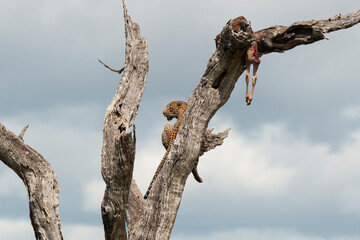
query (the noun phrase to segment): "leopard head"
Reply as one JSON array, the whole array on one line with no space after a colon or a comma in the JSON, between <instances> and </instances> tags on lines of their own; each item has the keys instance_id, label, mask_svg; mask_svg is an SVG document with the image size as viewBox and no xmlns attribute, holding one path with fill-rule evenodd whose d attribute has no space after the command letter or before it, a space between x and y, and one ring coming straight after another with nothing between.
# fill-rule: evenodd
<instances>
[{"instance_id":1,"label":"leopard head","mask_svg":"<svg viewBox=\"0 0 360 240\"><path fill-rule=\"evenodd\" d=\"M173 101L167 105L163 112L163 115L166 117L168 121L172 120L174 118L178 118L183 115L187 107L187 103L186 103L182 101Z\"/></svg>"}]
</instances>

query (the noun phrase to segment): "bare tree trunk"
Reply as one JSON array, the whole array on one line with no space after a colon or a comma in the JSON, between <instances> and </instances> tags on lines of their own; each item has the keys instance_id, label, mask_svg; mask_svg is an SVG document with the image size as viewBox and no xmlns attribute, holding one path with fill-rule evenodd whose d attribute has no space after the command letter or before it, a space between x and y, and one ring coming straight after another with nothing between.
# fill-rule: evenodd
<instances>
[{"instance_id":1,"label":"bare tree trunk","mask_svg":"<svg viewBox=\"0 0 360 240\"><path fill-rule=\"evenodd\" d=\"M123 0L126 41L126 57L124 69L115 70L103 64L111 70L123 74L115 95L106 112L104 123L103 142L101 160L101 171L106 187L101 208L106 239L169 239L180 203L186 180L201 155L217 146L221 145L228 134L229 129L214 135L210 130L206 130L209 122L219 108L223 106L229 98L237 80L245 69L245 53L257 38L259 54L267 54L273 52L282 52L303 44L308 44L325 39L325 33L350 27L360 22L360 9L343 17L338 16L323 20L298 22L288 26L276 26L261 30L252 35L249 31L233 32L230 20L223 29L219 45L209 61L204 74L191 96L174 143L164 165L154 183L148 199L144 200L132 176L136 149L135 129L134 122L145 86L149 66L147 46L147 40L140 35L140 27L128 15L126 6ZM0 159L22 179L28 191L30 207L30 217L35 233L36 239L62 239L61 226L58 210L58 197L59 189L56 176L49 163L38 153L23 143L22 138L26 129L17 137L0 124Z\"/></svg>"},{"instance_id":2,"label":"bare tree trunk","mask_svg":"<svg viewBox=\"0 0 360 240\"><path fill-rule=\"evenodd\" d=\"M106 188L102 204L102 215L106 239L127 239L126 226L126 211L128 204L129 193L130 189L137 190L135 184L130 188L131 184L135 154L135 128L133 125L133 135L130 130L138 110L143 91L144 91L149 64L148 59L147 40L140 35L140 29L137 23L132 20L128 14L126 6L123 0L126 41L126 54L125 65L120 83L116 93L105 114L103 137L103 143L101 159L101 170L103 178L106 184ZM137 218L129 214L129 219ZM138 201L139 207L141 207L141 201Z\"/></svg>"},{"instance_id":3,"label":"bare tree trunk","mask_svg":"<svg viewBox=\"0 0 360 240\"><path fill-rule=\"evenodd\" d=\"M59 188L56 175L49 163L37 152L23 142L22 138L26 130L27 126L23 130L19 137L8 130L0 123L0 159L20 177L24 183L28 193L29 198L30 216L31 221L35 234L36 239L41 240L59 240L63 239L61 231L61 223L59 215Z\"/></svg>"}]
</instances>

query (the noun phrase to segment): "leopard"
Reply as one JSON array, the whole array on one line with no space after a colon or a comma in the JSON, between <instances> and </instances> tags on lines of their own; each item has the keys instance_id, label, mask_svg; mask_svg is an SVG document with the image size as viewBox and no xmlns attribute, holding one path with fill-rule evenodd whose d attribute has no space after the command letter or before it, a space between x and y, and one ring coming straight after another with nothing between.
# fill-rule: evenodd
<instances>
[{"instance_id":1,"label":"leopard","mask_svg":"<svg viewBox=\"0 0 360 240\"><path fill-rule=\"evenodd\" d=\"M174 125L166 124L162 133L161 137L163 146L165 147L166 151L159 165L149 186L143 199L147 199L150 193L153 184L161 170L164 164L174 142L182 120L184 114L187 108L187 103L183 101L179 100L180 101L173 101L169 103L163 111L163 115L170 121L176 117L177 121ZM197 182L203 182L197 171L198 158L192 172Z\"/></svg>"}]
</instances>

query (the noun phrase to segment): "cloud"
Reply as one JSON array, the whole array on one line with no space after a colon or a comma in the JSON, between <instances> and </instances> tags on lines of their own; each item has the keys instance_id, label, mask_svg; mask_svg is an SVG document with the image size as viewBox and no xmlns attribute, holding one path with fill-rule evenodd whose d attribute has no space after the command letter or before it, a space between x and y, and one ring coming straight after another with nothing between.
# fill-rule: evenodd
<instances>
[{"instance_id":1,"label":"cloud","mask_svg":"<svg viewBox=\"0 0 360 240\"><path fill-rule=\"evenodd\" d=\"M208 177L205 181L213 187L220 191L224 191L223 186L228 186L225 191L229 191L236 183L237 187L241 187L246 191L253 193L262 195L271 194L286 189L288 180L295 175L295 168L285 166L285 164L272 163L268 157L256 148L256 143L251 141L247 141L245 137L238 133L231 130L229 139L226 139L224 144L217 149L211 151L201 158L200 162L212 163L201 166L201 174ZM145 191L165 151L160 142L161 127L156 127L149 138L145 142L142 148L138 148L135 164L134 176L141 190ZM223 124L215 129L224 129ZM277 129L271 129L275 131L281 130L280 127ZM219 161L225 162L219 165ZM268 138L274 136L264 136Z\"/></svg>"},{"instance_id":2,"label":"cloud","mask_svg":"<svg viewBox=\"0 0 360 240\"><path fill-rule=\"evenodd\" d=\"M31 226L30 219L26 220L24 219L20 219L16 220L12 219L0 218L0 239L12 240L27 239L33 239L35 236Z\"/></svg>"},{"instance_id":3,"label":"cloud","mask_svg":"<svg viewBox=\"0 0 360 240\"><path fill-rule=\"evenodd\" d=\"M183 235L179 234L172 237L173 240L209 240L232 239L260 240L360 240L360 237L350 236L351 237L345 236L340 236L328 238L321 237L308 235L304 235L299 233L286 230L260 229L236 229L234 230L225 231L217 232L212 232L208 234L204 235Z\"/></svg>"},{"instance_id":4,"label":"cloud","mask_svg":"<svg viewBox=\"0 0 360 240\"><path fill-rule=\"evenodd\" d=\"M82 47L79 44L86 44L95 40L91 39L86 40L86 36L91 33L91 28L98 28L97 33L104 30L109 32L111 28L110 24L101 24L99 20L104 21L113 20L116 13L121 11L108 6L121 6L120 2L114 0L103 3L92 0L91 1L85 0L43 1L37 0L33 1L19 0L15 2L10 0L3 0L0 12L0 19L4 20L0 24L0 28L4 31L8 31L13 34L22 34L20 30L30 35L30 43L37 37L30 34L34 31L44 37L45 42L51 37L55 42L57 37L66 42L56 41L63 46L61 43L69 44L68 40L75 40L72 46ZM110 41L101 37L97 34L91 34L98 40ZM8 21L18 15L17 21ZM49 42L46 46L51 46ZM20 9L19 5L23 6ZM27 22L22 22L23 19Z\"/></svg>"},{"instance_id":5,"label":"cloud","mask_svg":"<svg viewBox=\"0 0 360 240\"><path fill-rule=\"evenodd\" d=\"M229 189L242 188L248 194L263 195L272 194L280 197L284 194L290 194L294 188L305 196L306 192L311 192L314 199L323 199L326 203L326 198L330 196L338 202L338 211L344 208L353 210L360 209L360 194L357 184L360 180L359 174L360 170L360 162L357 158L360 154L360 129L350 134L341 144L337 150L333 149L328 144L314 144L304 137L295 135L283 124L265 124L259 129L254 131L250 134L245 135L234 127L223 145L209 153L200 159L199 170L203 175L205 182L209 181L213 188L222 191L224 185ZM345 211L349 214L356 214L360 211Z\"/></svg>"},{"instance_id":6,"label":"cloud","mask_svg":"<svg viewBox=\"0 0 360 240\"><path fill-rule=\"evenodd\" d=\"M159 126L154 126L153 130L142 144L142 146L137 148L137 151L135 159L134 171L133 175L136 182L138 186L142 193L145 193L146 190L157 168L157 167L166 151L161 144L161 138L160 138L162 130Z\"/></svg>"},{"instance_id":7,"label":"cloud","mask_svg":"<svg viewBox=\"0 0 360 240\"><path fill-rule=\"evenodd\" d=\"M104 239L104 231L102 226L87 225L75 224L67 224L63 226L63 231L64 239L73 240L95 240Z\"/></svg>"},{"instance_id":8,"label":"cloud","mask_svg":"<svg viewBox=\"0 0 360 240\"><path fill-rule=\"evenodd\" d=\"M349 186L351 187L346 187L343 191L340 196L340 199L343 203L343 205L340 210L341 213L353 215L355 214L360 215L360 192L359 188L354 186Z\"/></svg>"},{"instance_id":9,"label":"cloud","mask_svg":"<svg viewBox=\"0 0 360 240\"><path fill-rule=\"evenodd\" d=\"M0 239L6 240L33 239L35 237L32 226L31 227L30 219L12 219L0 218ZM64 239L73 240L95 240L104 239L103 227L99 226L90 225L74 224L62 224L62 230Z\"/></svg>"},{"instance_id":10,"label":"cloud","mask_svg":"<svg viewBox=\"0 0 360 240\"><path fill-rule=\"evenodd\" d=\"M270 158L265 149L261 150L259 148L265 147L267 143L272 142L277 140L282 142L283 132L280 126L265 126L262 132L266 134L258 139L253 139L243 136L235 130L230 131L229 138L225 140L224 144L217 149L208 153L204 156L204 160L200 159L200 164L207 162L203 166L199 166L201 173L210 184L221 191L225 187L228 192L236 186L251 194L260 195L270 195L285 191L290 181L296 173L296 169L293 167L281 162L277 162Z\"/></svg>"},{"instance_id":11,"label":"cloud","mask_svg":"<svg viewBox=\"0 0 360 240\"><path fill-rule=\"evenodd\" d=\"M18 134L26 123L29 123L29 127L26 132L24 138L24 142L43 155L50 163L54 167L55 171L59 168L57 174L73 172L72 178L80 179L87 175L88 176L96 175L100 176L99 172L102 135L101 129L103 118L102 108L95 104L76 104L72 105L61 105L46 109L35 111L24 111L14 115L2 117L2 121L5 127L16 134ZM85 164L88 171L80 171Z\"/></svg>"},{"instance_id":12,"label":"cloud","mask_svg":"<svg viewBox=\"0 0 360 240\"><path fill-rule=\"evenodd\" d=\"M346 119L350 120L355 121L360 119L360 106L347 106L341 113L341 115Z\"/></svg>"},{"instance_id":13,"label":"cloud","mask_svg":"<svg viewBox=\"0 0 360 240\"><path fill-rule=\"evenodd\" d=\"M83 209L86 211L94 212L98 213L100 210L101 203L103 198L105 189L105 185L104 181L100 180L97 180L84 184L83 189Z\"/></svg>"},{"instance_id":14,"label":"cloud","mask_svg":"<svg viewBox=\"0 0 360 240\"><path fill-rule=\"evenodd\" d=\"M0 173L0 196L11 196L19 198L26 198L26 190L23 183L20 179L12 170L8 168ZM7 166L4 167L7 168Z\"/></svg>"},{"instance_id":15,"label":"cloud","mask_svg":"<svg viewBox=\"0 0 360 240\"><path fill-rule=\"evenodd\" d=\"M277 124L265 124L258 129L246 134L234 127L223 145L207 153L201 158L198 167L199 172L205 182L201 184L195 183L190 175L185 190L190 198L201 197L202 192L214 192L233 197L240 196L244 199L250 200L254 197L262 197L266 202L276 198L281 206L281 201L286 201L286 196L295 194L293 205L302 208L307 208L311 206L318 208L332 206L334 213L355 215L360 214L360 192L356 190L358 188L357 184L360 180L360 162L357 158L360 154L360 130L354 132L347 137L336 150L329 145L312 143L305 136L297 135L290 131L286 124L279 123ZM164 154L164 150L160 144L160 139L155 132L137 152L134 177L144 193L160 160ZM216 132L226 128L225 126L235 126L229 120L216 117L214 123ZM323 206L316 205L322 201L324 202ZM156 128L160 134L160 128Z\"/></svg>"}]
</instances>

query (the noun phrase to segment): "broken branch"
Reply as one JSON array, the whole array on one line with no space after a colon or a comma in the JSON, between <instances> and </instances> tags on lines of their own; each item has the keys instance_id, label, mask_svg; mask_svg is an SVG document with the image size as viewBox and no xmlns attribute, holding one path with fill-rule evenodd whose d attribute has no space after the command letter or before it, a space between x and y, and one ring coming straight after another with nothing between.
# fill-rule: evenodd
<instances>
[{"instance_id":1,"label":"broken branch","mask_svg":"<svg viewBox=\"0 0 360 240\"><path fill-rule=\"evenodd\" d=\"M105 67L114 72L116 72L120 74L123 72L124 68L122 68L119 70L114 69L110 67L104 63L99 59L97 60L105 66Z\"/></svg>"},{"instance_id":2,"label":"broken branch","mask_svg":"<svg viewBox=\"0 0 360 240\"><path fill-rule=\"evenodd\" d=\"M26 131L29 126L29 124L27 124L22 130L20 134L19 133L19 138L22 139L23 139L23 137Z\"/></svg>"},{"instance_id":3,"label":"broken branch","mask_svg":"<svg viewBox=\"0 0 360 240\"><path fill-rule=\"evenodd\" d=\"M352 27L360 22L360 9L358 10L343 16L339 15L331 18L320 20L302 21L296 22L289 26L275 26L255 32L255 34L257 41L258 49L261 54L267 54L273 52L283 52L291 49L299 45L310 44L320 40L326 39L325 34L331 32Z\"/></svg>"},{"instance_id":4,"label":"broken branch","mask_svg":"<svg viewBox=\"0 0 360 240\"><path fill-rule=\"evenodd\" d=\"M211 150L218 146L222 145L225 138L227 138L230 130L229 128L224 131L216 134L214 134L212 133L213 129L208 129L205 133L204 138L201 145L200 156L201 156L206 152Z\"/></svg>"}]
</instances>

